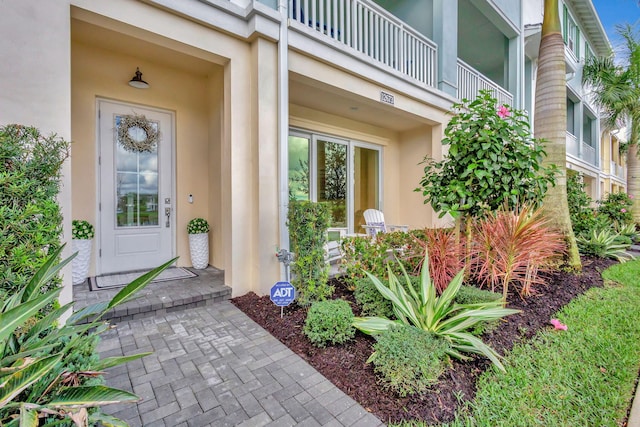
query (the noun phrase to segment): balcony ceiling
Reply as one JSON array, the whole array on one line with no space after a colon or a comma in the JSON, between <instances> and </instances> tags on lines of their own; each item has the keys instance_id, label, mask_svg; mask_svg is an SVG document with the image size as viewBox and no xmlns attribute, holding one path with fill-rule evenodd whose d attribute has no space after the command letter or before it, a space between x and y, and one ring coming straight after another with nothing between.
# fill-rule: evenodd
<instances>
[{"instance_id":1,"label":"balcony ceiling","mask_svg":"<svg viewBox=\"0 0 640 427\"><path fill-rule=\"evenodd\" d=\"M359 96L352 93L347 94L334 87L324 83L309 79L299 75L291 75L289 85L289 99L290 103L325 113L390 130L401 132L413 129L427 124L425 120L406 112L402 112L396 108L371 99Z\"/></svg>"},{"instance_id":2,"label":"balcony ceiling","mask_svg":"<svg viewBox=\"0 0 640 427\"><path fill-rule=\"evenodd\" d=\"M469 1L460 1L458 13L458 55L462 60L494 81L504 87L505 73L505 58L507 54L507 37Z\"/></svg>"}]
</instances>

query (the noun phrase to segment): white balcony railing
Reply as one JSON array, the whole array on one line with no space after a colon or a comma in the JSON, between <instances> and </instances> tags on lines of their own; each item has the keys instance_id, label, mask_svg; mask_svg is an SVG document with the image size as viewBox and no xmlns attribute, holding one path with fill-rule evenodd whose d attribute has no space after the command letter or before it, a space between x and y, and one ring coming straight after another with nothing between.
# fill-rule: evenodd
<instances>
[{"instance_id":1,"label":"white balcony railing","mask_svg":"<svg viewBox=\"0 0 640 427\"><path fill-rule=\"evenodd\" d=\"M581 151L582 155L580 157L585 161L593 165L598 166L596 158L596 152L595 148L591 146L584 142L582 142L581 145Z\"/></svg>"},{"instance_id":2,"label":"white balcony railing","mask_svg":"<svg viewBox=\"0 0 640 427\"><path fill-rule=\"evenodd\" d=\"M457 95L458 99L465 99L474 100L477 96L480 90L486 89L492 91L494 96L497 100L499 105L505 105L503 104L513 105L513 98L512 94L458 58L458 70L457 74L458 80L458 88Z\"/></svg>"},{"instance_id":3,"label":"white balcony railing","mask_svg":"<svg viewBox=\"0 0 640 427\"><path fill-rule=\"evenodd\" d=\"M610 164L610 174L617 177L621 179L625 179L625 170L623 166L616 163L617 162L611 161Z\"/></svg>"},{"instance_id":4,"label":"white balcony railing","mask_svg":"<svg viewBox=\"0 0 640 427\"><path fill-rule=\"evenodd\" d=\"M391 14L383 8L368 0L289 0L289 11L290 25L309 27L341 43L366 55L373 60L380 62L428 86L435 87L436 81L436 44Z\"/></svg>"},{"instance_id":5,"label":"white balcony railing","mask_svg":"<svg viewBox=\"0 0 640 427\"><path fill-rule=\"evenodd\" d=\"M566 134L566 147L567 153L572 155L576 157L579 157L580 151L580 147L578 142L576 136L567 131Z\"/></svg>"}]
</instances>

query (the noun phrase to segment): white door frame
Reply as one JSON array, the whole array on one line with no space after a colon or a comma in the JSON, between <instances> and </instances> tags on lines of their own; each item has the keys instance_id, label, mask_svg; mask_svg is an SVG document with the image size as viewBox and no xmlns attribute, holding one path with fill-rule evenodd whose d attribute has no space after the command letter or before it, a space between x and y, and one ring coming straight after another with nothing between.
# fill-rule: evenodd
<instances>
[{"instance_id":1,"label":"white door frame","mask_svg":"<svg viewBox=\"0 0 640 427\"><path fill-rule=\"evenodd\" d=\"M101 176L101 156L100 117L100 106L101 102L107 102L113 104L119 104L126 108L137 108L154 111L170 115L172 124L171 129L171 141L170 148L171 158L169 176L171 188L171 215L170 219L171 237L171 257L175 257L177 252L177 236L176 219L177 215L176 182L176 128L175 111L163 109L146 105L129 102L102 97L97 97L95 107L96 112L95 121L96 126L95 141L95 147L96 195L95 199L96 227L95 239L96 243L96 275L103 274L100 250L102 246L101 225L102 227L101 202L101 191L102 187ZM164 223L164 200L158 200L159 212L159 222Z\"/></svg>"}]
</instances>

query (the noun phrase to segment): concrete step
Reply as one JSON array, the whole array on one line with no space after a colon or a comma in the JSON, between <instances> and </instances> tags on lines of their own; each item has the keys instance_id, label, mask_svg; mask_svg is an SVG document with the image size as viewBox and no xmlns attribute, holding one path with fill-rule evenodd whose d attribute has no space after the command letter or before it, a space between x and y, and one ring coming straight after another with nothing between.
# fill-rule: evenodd
<instances>
[{"instance_id":1,"label":"concrete step","mask_svg":"<svg viewBox=\"0 0 640 427\"><path fill-rule=\"evenodd\" d=\"M211 267L201 270L190 270L197 274L197 277L154 283L150 284L138 293L138 297L119 306L104 315L104 319L114 323L143 318L175 311L185 310L210 304L229 299L231 295L231 288L224 284L224 272ZM87 282L73 286L74 310L78 310L92 304L110 301L119 292L120 288L91 291Z\"/></svg>"}]
</instances>

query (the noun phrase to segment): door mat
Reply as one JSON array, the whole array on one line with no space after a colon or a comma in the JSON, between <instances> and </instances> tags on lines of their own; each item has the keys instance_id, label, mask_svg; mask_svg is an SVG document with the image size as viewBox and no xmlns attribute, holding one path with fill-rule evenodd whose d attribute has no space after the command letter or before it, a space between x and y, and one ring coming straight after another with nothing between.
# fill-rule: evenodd
<instances>
[{"instance_id":1,"label":"door mat","mask_svg":"<svg viewBox=\"0 0 640 427\"><path fill-rule=\"evenodd\" d=\"M143 270L141 271L128 272L111 274L94 277L89 277L89 285L91 291L122 287L126 286L134 280L150 270ZM197 274L185 268L177 267L171 267L160 273L151 283L185 279L195 277L197 277Z\"/></svg>"}]
</instances>

